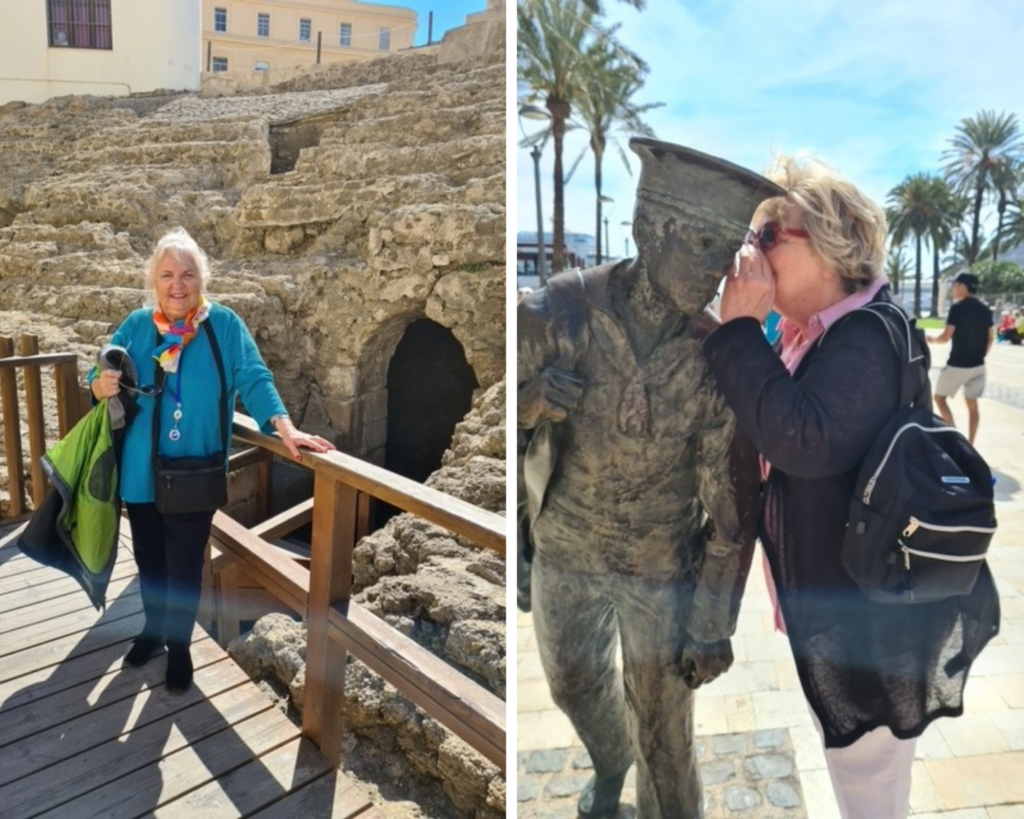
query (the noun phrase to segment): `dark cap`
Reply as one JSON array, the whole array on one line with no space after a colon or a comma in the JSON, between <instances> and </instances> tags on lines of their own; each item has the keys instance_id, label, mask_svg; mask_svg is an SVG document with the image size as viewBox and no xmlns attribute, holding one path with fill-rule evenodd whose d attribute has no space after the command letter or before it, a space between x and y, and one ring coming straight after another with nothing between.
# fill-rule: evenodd
<instances>
[{"instance_id":1,"label":"dark cap","mask_svg":"<svg viewBox=\"0 0 1024 819\"><path fill-rule=\"evenodd\" d=\"M971 295L977 292L979 280L977 276L969 272L965 271L958 274L953 280L953 284L963 284Z\"/></svg>"}]
</instances>

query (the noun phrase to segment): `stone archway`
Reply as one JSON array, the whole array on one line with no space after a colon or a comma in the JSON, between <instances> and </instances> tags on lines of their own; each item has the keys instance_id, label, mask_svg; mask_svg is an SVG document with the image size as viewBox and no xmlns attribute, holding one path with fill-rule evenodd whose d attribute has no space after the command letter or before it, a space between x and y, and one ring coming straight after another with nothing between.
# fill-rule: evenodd
<instances>
[{"instance_id":1,"label":"stone archway","mask_svg":"<svg viewBox=\"0 0 1024 819\"><path fill-rule=\"evenodd\" d=\"M462 345L449 329L429 319L421 318L408 325L392 356L387 369L387 432L384 464L386 468L415 480L422 482L441 465L441 458L450 445L455 426L471 408L473 393L478 386L476 377L466 358Z\"/></svg>"}]
</instances>

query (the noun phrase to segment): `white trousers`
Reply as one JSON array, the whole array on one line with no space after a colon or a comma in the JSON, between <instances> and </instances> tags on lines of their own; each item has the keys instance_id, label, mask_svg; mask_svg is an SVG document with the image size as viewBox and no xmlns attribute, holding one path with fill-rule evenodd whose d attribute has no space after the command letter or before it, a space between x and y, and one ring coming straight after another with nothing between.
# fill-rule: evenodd
<instances>
[{"instance_id":1,"label":"white trousers","mask_svg":"<svg viewBox=\"0 0 1024 819\"><path fill-rule=\"evenodd\" d=\"M826 762L842 819L904 819L908 817L912 767L917 739L901 740L895 737L887 727L880 727L866 734L845 748L825 749ZM813 711L809 708L815 727L823 738L822 726Z\"/></svg>"}]
</instances>

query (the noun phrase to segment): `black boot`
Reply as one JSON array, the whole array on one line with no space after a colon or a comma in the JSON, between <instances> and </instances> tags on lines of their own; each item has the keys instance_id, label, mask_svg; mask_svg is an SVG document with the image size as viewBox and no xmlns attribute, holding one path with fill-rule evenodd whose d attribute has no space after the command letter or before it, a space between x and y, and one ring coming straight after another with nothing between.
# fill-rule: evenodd
<instances>
[{"instance_id":1,"label":"black boot","mask_svg":"<svg viewBox=\"0 0 1024 819\"><path fill-rule=\"evenodd\" d=\"M124 657L122 665L126 667L141 667L162 652L165 644L162 638L150 636L144 633L134 639L132 646Z\"/></svg>"},{"instance_id":2,"label":"black boot","mask_svg":"<svg viewBox=\"0 0 1024 819\"><path fill-rule=\"evenodd\" d=\"M177 694L184 693L191 687L193 678L193 664L188 646L179 644L168 644L168 657L165 684L168 692Z\"/></svg>"},{"instance_id":3,"label":"black boot","mask_svg":"<svg viewBox=\"0 0 1024 819\"><path fill-rule=\"evenodd\" d=\"M598 817L614 817L618 811L620 795L628 769L620 774L599 779L595 773L585 785L579 799L577 808L579 816L589 819L598 819Z\"/></svg>"}]
</instances>

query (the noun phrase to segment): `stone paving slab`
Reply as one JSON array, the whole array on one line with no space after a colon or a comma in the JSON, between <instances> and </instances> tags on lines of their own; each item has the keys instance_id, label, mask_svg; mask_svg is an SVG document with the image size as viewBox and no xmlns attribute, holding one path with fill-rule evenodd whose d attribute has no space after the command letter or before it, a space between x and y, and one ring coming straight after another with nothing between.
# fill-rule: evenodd
<instances>
[{"instance_id":1,"label":"stone paving slab","mask_svg":"<svg viewBox=\"0 0 1024 819\"><path fill-rule=\"evenodd\" d=\"M806 819L807 813L798 778L793 745L788 729L776 729L698 737L695 744L705 796L705 819L738 819L743 816L764 819ZM523 819L575 819L577 797L592 774L591 762L585 749L575 747L521 752L517 756L517 816ZM617 819L635 819L635 766L627 776Z\"/></svg>"}]
</instances>

